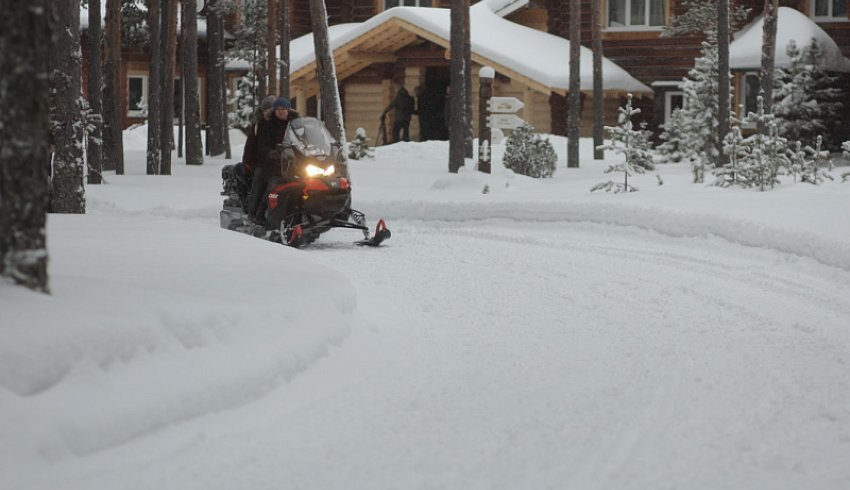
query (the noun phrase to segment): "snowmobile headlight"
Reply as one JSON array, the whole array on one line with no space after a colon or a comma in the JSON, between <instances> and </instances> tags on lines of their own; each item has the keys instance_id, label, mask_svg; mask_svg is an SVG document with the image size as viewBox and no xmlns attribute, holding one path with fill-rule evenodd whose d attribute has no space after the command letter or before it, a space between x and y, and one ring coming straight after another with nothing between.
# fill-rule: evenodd
<instances>
[{"instance_id":1,"label":"snowmobile headlight","mask_svg":"<svg viewBox=\"0 0 850 490\"><path fill-rule=\"evenodd\" d=\"M334 172L334 168L332 165L325 169L313 164L308 164L305 169L308 177L327 176L331 176Z\"/></svg>"}]
</instances>

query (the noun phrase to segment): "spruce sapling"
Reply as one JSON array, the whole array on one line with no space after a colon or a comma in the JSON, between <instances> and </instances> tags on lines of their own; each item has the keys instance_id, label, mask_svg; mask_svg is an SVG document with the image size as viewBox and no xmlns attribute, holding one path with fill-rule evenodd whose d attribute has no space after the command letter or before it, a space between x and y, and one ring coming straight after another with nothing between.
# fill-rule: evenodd
<instances>
[{"instance_id":1,"label":"spruce sapling","mask_svg":"<svg viewBox=\"0 0 850 490\"><path fill-rule=\"evenodd\" d=\"M643 174L647 170L653 170L654 166L650 149L649 132L645 130L634 130L632 118L640 113L640 109L632 107L632 94L628 94L626 105L618 108L619 116L619 126L614 127L606 126L611 140L609 144L600 146L601 149L608 150L624 155L624 162L610 166L604 173L623 172L624 176L624 183L617 183L610 181L595 185L590 191L604 190L608 192L612 191L616 193L637 191L637 188L629 184L628 179L631 174Z\"/></svg>"}]
</instances>

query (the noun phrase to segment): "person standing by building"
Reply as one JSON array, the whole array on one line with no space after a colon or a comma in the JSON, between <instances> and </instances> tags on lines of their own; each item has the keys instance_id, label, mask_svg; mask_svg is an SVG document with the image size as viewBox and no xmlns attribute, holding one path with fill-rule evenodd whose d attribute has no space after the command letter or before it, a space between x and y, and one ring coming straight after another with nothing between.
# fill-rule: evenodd
<instances>
[{"instance_id":1,"label":"person standing by building","mask_svg":"<svg viewBox=\"0 0 850 490\"><path fill-rule=\"evenodd\" d=\"M381 116L383 119L392 109L393 115L392 142L405 141L410 141L409 134L409 128L412 115L415 113L415 100L402 85L393 99L383 112Z\"/></svg>"}]
</instances>

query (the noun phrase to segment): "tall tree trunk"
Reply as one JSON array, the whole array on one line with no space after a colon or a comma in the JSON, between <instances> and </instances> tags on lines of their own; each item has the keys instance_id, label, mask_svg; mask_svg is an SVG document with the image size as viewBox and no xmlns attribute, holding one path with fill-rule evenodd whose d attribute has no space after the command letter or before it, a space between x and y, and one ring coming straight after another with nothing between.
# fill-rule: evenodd
<instances>
[{"instance_id":1,"label":"tall tree trunk","mask_svg":"<svg viewBox=\"0 0 850 490\"><path fill-rule=\"evenodd\" d=\"M468 31L468 25L465 21L469 6L468 0L452 0L450 16L450 51L451 55L450 66L450 97L447 103L450 108L449 133L450 138L449 153L449 171L456 174L464 164L466 152L465 143L466 128L468 124L466 109L466 83L465 78L466 71L464 54L464 43L466 38L465 27Z\"/></svg>"},{"instance_id":2,"label":"tall tree trunk","mask_svg":"<svg viewBox=\"0 0 850 490\"><path fill-rule=\"evenodd\" d=\"M592 9L592 44L593 60L592 64L593 76L593 127L594 159L599 160L604 159L604 151L600 146L604 144L604 97L602 65L603 53L603 49L601 31L601 4L603 0L593 0Z\"/></svg>"},{"instance_id":3,"label":"tall tree trunk","mask_svg":"<svg viewBox=\"0 0 850 490\"><path fill-rule=\"evenodd\" d=\"M278 0L267 0L267 52L268 58L267 62L268 80L268 94L263 95L275 94L276 88L278 87L276 54L277 42L277 28L279 23L278 14Z\"/></svg>"},{"instance_id":4,"label":"tall tree trunk","mask_svg":"<svg viewBox=\"0 0 850 490\"><path fill-rule=\"evenodd\" d=\"M279 79L279 95L282 97L291 98L290 93L290 51L289 47L291 39L290 18L290 0L280 0L280 24L279 28L280 36L280 56L281 62L279 70L280 74Z\"/></svg>"},{"instance_id":5,"label":"tall tree trunk","mask_svg":"<svg viewBox=\"0 0 850 490\"><path fill-rule=\"evenodd\" d=\"M81 83L82 77L80 35L80 0L55 0L54 5L58 27L55 38L53 57L55 61L54 86L57 96L54 111L57 126L54 132L55 148L53 186L53 212L83 214L85 210L84 179L83 124L81 108Z\"/></svg>"},{"instance_id":6,"label":"tall tree trunk","mask_svg":"<svg viewBox=\"0 0 850 490\"><path fill-rule=\"evenodd\" d=\"M187 5L186 10L186 40L184 50L186 57L185 70L183 74L185 101L185 106L184 110L186 119L186 164L191 165L203 165L203 148L200 123L200 97L198 73L198 49L197 14L197 0L185 0Z\"/></svg>"},{"instance_id":7,"label":"tall tree trunk","mask_svg":"<svg viewBox=\"0 0 850 490\"><path fill-rule=\"evenodd\" d=\"M0 215L0 275L11 279L16 283L37 291L49 292L47 265L48 257L45 232L49 161L48 140L48 99L43 95L49 92L48 58L51 47L51 27L48 18L51 0L20 0L0 17L0 84L0 141L4 142L0 157L0 195L2 199L2 211Z\"/></svg>"},{"instance_id":8,"label":"tall tree trunk","mask_svg":"<svg viewBox=\"0 0 850 490\"><path fill-rule=\"evenodd\" d=\"M730 33L729 18L729 0L718 0L718 7L717 29L718 35L718 88L719 92L718 101L718 130L717 149L720 166L727 165L728 157L723 150L723 143L730 130L730 113L731 109L730 94L730 82L729 37Z\"/></svg>"},{"instance_id":9,"label":"tall tree trunk","mask_svg":"<svg viewBox=\"0 0 850 490\"><path fill-rule=\"evenodd\" d=\"M317 65L323 119L331 134L345 149L346 141L341 103L338 87L335 65L329 42L328 33L327 12L324 0L310 0L310 11ZM343 176L348 174L347 163L342 170Z\"/></svg>"},{"instance_id":10,"label":"tall tree trunk","mask_svg":"<svg viewBox=\"0 0 850 490\"><path fill-rule=\"evenodd\" d=\"M89 43L88 48L88 84L87 97L92 113L103 116L102 92L102 46L103 38L102 31L101 0L89 0L88 23L89 21L88 34ZM102 180L102 142L103 135L101 122L95 120L92 124L94 128L90 134L87 143L88 176L87 184L100 184Z\"/></svg>"},{"instance_id":11,"label":"tall tree trunk","mask_svg":"<svg viewBox=\"0 0 850 490\"><path fill-rule=\"evenodd\" d=\"M162 83L162 66L161 21L161 0L148 0L148 22L150 38L149 47L149 56L150 68L148 84L147 146L146 165L146 175L155 175L159 173L162 159L161 110L160 106Z\"/></svg>"},{"instance_id":12,"label":"tall tree trunk","mask_svg":"<svg viewBox=\"0 0 850 490\"><path fill-rule=\"evenodd\" d=\"M177 58L178 56L177 64L180 68L181 84L177 116L178 120L177 141L177 158L184 158L185 138L185 116L186 84L185 80L187 71L186 66L186 51L187 14L187 0L182 0L180 3L180 17Z\"/></svg>"},{"instance_id":13,"label":"tall tree trunk","mask_svg":"<svg viewBox=\"0 0 850 490\"><path fill-rule=\"evenodd\" d=\"M104 144L103 153L104 163L103 167L107 170L115 170L117 175L122 175L124 171L123 144L123 128L122 115L123 105L121 77L122 73L121 60L121 17L120 12L121 0L106 0L106 20L105 55L103 103L104 127Z\"/></svg>"},{"instance_id":14,"label":"tall tree trunk","mask_svg":"<svg viewBox=\"0 0 850 490\"><path fill-rule=\"evenodd\" d=\"M570 47L569 72L568 121L568 150L567 167L572 168L579 168L580 110L581 101L580 84L580 43L581 39L580 6L580 0L570 0Z\"/></svg>"},{"instance_id":15,"label":"tall tree trunk","mask_svg":"<svg viewBox=\"0 0 850 490\"><path fill-rule=\"evenodd\" d=\"M224 143L224 137L226 121L222 117L225 111L225 103L223 96L224 81L220 67L223 45L222 15L217 11L219 7L219 0L209 0L207 4L208 11L207 20L208 57L207 98L208 153L212 156L220 155L225 152Z\"/></svg>"},{"instance_id":16,"label":"tall tree trunk","mask_svg":"<svg viewBox=\"0 0 850 490\"><path fill-rule=\"evenodd\" d=\"M161 34L164 61L161 91L161 158L159 174L170 175L172 166L171 155L174 145L173 127L174 111L174 87L176 55L177 7L177 0L162 0L161 23Z\"/></svg>"},{"instance_id":17,"label":"tall tree trunk","mask_svg":"<svg viewBox=\"0 0 850 490\"><path fill-rule=\"evenodd\" d=\"M764 109L765 113L772 113L773 89L773 85L775 65L775 50L777 27L777 20L778 0L765 0L764 7L763 39L760 78L760 88L763 93ZM766 128L759 127L759 132L765 132Z\"/></svg>"},{"instance_id":18,"label":"tall tree trunk","mask_svg":"<svg viewBox=\"0 0 850 490\"><path fill-rule=\"evenodd\" d=\"M464 37L463 44L464 73L465 111L464 144L465 158L473 158L473 125L472 102L472 73L471 50L470 15L470 0L464 0L465 4L463 10L463 33Z\"/></svg>"}]
</instances>

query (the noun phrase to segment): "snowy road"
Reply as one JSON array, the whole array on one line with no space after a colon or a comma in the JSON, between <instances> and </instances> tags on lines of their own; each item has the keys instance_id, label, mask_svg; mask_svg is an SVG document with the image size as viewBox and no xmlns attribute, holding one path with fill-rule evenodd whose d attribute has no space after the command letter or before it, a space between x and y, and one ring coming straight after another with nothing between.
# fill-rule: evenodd
<instances>
[{"instance_id":1,"label":"snowy road","mask_svg":"<svg viewBox=\"0 0 850 490\"><path fill-rule=\"evenodd\" d=\"M519 226L516 222L404 224L383 252L328 251L314 254L320 260L334 263L354 281L363 298L385 308L383 327L399 339L399 355L353 390L337 393L292 420L292 427L321 427L328 439L314 437L310 428L302 433L310 442L291 451L295 469L325 459L338 463L314 482L290 475L308 487L338 488L351 480L368 489L373 472L397 474L424 488L801 488L817 481L832 489L850 483L842 462L850 461L850 364L850 274L807 260L762 249L747 248L719 240L671 238L645 231L589 224ZM825 452L838 441L843 451Z\"/></svg>"},{"instance_id":2,"label":"snowy road","mask_svg":"<svg viewBox=\"0 0 850 490\"><path fill-rule=\"evenodd\" d=\"M116 470L115 481L146 488L191 481L191 488L409 489L414 488L589 489L846 488L850 483L850 385L849 272L774 251L744 247L716 239L671 238L648 231L588 223L533 225L494 221L485 223L395 222L393 240L380 250L355 250L334 241L348 237L331 235L304 254L338 269L356 285L361 320L350 337L328 357L281 389L237 412L192 422L168 435L184 442L165 460L138 465L129 479L126 466ZM158 469L150 475L144 469L151 463Z\"/></svg>"}]
</instances>

